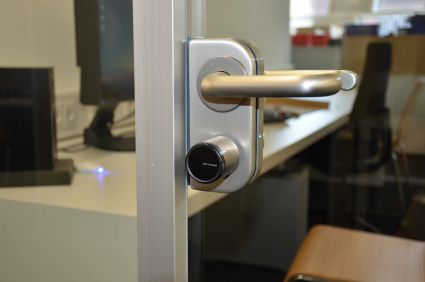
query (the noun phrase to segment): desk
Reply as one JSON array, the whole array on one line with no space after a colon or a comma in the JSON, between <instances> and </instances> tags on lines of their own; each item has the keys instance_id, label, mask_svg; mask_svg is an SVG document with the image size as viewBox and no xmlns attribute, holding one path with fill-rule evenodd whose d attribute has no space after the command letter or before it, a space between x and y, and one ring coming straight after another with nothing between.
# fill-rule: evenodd
<instances>
[{"instance_id":1,"label":"desk","mask_svg":"<svg viewBox=\"0 0 425 282\"><path fill-rule=\"evenodd\" d=\"M71 187L5 188L0 189L0 199L40 204L65 208L70 208L128 216L136 216L136 158L134 153L117 153L90 149L82 152L73 154L61 153L61 157L73 158L77 166L83 167L90 163L89 167L102 166L108 171L104 175L91 172L80 172L75 175ZM285 123L268 124L264 126L265 141L263 166L261 174L265 173L293 156L346 123L354 101L355 96L353 92L335 94L329 97L330 103L329 109L321 109L304 114ZM201 192L189 189L188 193L189 203L189 217L199 211L225 196L225 194L209 193Z\"/></svg>"},{"instance_id":2,"label":"desk","mask_svg":"<svg viewBox=\"0 0 425 282\"><path fill-rule=\"evenodd\" d=\"M10 281L87 281L88 273L94 278L90 281L136 281L137 273L136 230L136 159L134 153L107 153L94 149L90 149L83 152L70 155L62 153L62 157L72 157L78 166L84 166L85 161L101 165L108 171L103 174L81 172L76 174L71 187L0 188L0 225L2 229L0 233L0 277ZM303 115L284 124L265 125L265 143L262 173L267 172L277 165L287 160L324 136L346 123L355 97L354 93L341 93L330 97L330 108L314 111ZM188 193L189 209L189 217L227 195L223 194L200 192L189 189ZM32 270L26 273L19 268ZM33 277L35 272L40 277ZM43 259L38 259L42 253Z\"/></svg>"},{"instance_id":3,"label":"desk","mask_svg":"<svg viewBox=\"0 0 425 282\"><path fill-rule=\"evenodd\" d=\"M261 174L265 173L299 153L319 140L347 123L356 97L356 90L348 92L341 92L336 95L328 97L329 101L329 108L316 110L310 112L302 115L298 118L290 119L286 123L266 124L264 127L264 139L265 143L263 155L263 164ZM188 214L192 215L213 203L224 197L226 194L209 193L201 192L190 189L189 191ZM318 98L323 100L325 98Z\"/></svg>"}]
</instances>

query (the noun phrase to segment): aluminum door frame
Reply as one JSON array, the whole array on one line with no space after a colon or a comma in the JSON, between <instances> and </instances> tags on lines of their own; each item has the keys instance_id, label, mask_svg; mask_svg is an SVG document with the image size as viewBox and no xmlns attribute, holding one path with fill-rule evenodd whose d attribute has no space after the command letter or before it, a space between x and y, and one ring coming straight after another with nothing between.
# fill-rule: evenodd
<instances>
[{"instance_id":1,"label":"aluminum door frame","mask_svg":"<svg viewBox=\"0 0 425 282\"><path fill-rule=\"evenodd\" d=\"M185 49L187 10L186 0L133 0L135 64L136 144L137 160L137 199L138 203L137 216L138 226L139 282L150 282L187 281L187 183L184 166L186 130L185 123Z\"/></svg>"}]
</instances>

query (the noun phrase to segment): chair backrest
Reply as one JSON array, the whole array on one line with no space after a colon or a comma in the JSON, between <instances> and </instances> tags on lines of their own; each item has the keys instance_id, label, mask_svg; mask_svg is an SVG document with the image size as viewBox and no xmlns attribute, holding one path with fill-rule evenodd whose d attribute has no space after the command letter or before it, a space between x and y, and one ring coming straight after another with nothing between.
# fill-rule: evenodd
<instances>
[{"instance_id":1,"label":"chair backrest","mask_svg":"<svg viewBox=\"0 0 425 282\"><path fill-rule=\"evenodd\" d=\"M386 94L390 70L391 68L391 52L392 54L391 44L386 42L371 42L368 47L366 59L357 97L350 118L350 122L353 124L357 124L362 121L366 117L374 116L386 109L385 102L386 104Z\"/></svg>"},{"instance_id":2,"label":"chair backrest","mask_svg":"<svg viewBox=\"0 0 425 282\"><path fill-rule=\"evenodd\" d=\"M397 151L405 153L406 140L408 144L410 139L415 139L420 140L420 138L414 138L418 136L411 138L408 137L416 134L415 130L408 127L410 126L409 119L412 118L413 111L415 107L418 103L418 99L420 95L425 87L425 76L424 76L417 79L415 84L407 99L407 100L402 112L399 126L398 135L395 144Z\"/></svg>"}]
</instances>

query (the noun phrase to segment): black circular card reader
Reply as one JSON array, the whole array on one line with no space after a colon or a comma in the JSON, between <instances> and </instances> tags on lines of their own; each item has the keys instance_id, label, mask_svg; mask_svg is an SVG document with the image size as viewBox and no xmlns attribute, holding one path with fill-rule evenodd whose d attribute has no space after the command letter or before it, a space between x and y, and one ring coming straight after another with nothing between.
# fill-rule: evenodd
<instances>
[{"instance_id":1,"label":"black circular card reader","mask_svg":"<svg viewBox=\"0 0 425 282\"><path fill-rule=\"evenodd\" d=\"M218 136L201 143L194 145L189 151L186 158L186 165L189 175L196 181L203 184L207 184L212 183L220 179L224 179L236 170L239 162L239 154L237 145L230 139L222 136Z\"/></svg>"}]
</instances>

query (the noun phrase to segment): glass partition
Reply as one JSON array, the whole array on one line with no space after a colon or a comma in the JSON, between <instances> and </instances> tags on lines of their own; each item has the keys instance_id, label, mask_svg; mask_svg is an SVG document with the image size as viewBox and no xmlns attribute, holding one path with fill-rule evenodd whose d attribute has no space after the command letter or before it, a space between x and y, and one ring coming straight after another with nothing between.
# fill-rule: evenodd
<instances>
[{"instance_id":1,"label":"glass partition","mask_svg":"<svg viewBox=\"0 0 425 282\"><path fill-rule=\"evenodd\" d=\"M423 129L425 125L420 108L425 99L423 58L421 50L425 46L423 9L411 10L412 6L401 1L397 9L388 10L386 1L380 1L381 9L377 10L375 1L292 1L287 7L280 1L244 1L244 5L236 1L206 1L203 21L192 21L191 24L204 24L204 36L246 38L258 47L263 54L266 70L291 68L307 70L346 69L356 71L360 78L359 86L353 91L324 98L294 99L268 99L265 103L265 118L271 111L277 118L265 120L265 164L272 142L287 144L297 133L301 138L282 149L289 154L277 167L265 169L265 173L254 182L235 193L222 195L203 209L189 216L189 281L283 281L291 266L303 241L310 230L317 225L326 225L364 232L425 241L421 220L425 210L423 205L425 148ZM359 253L365 251L366 246L358 246Z\"/></svg>"},{"instance_id":2,"label":"glass partition","mask_svg":"<svg viewBox=\"0 0 425 282\"><path fill-rule=\"evenodd\" d=\"M98 136L100 140L134 138L134 95L133 82L131 1L117 9L111 5L116 1L92 0L88 1L68 0L36 0L21 1L5 0L0 3L0 223L0 281L137 281L136 174L134 148L115 146L115 151L89 142L91 137L84 133L94 119L96 111L103 106L105 114L96 116L98 124L106 125ZM102 64L117 64L113 72L106 75L100 72ZM101 57L106 51L112 62Z\"/></svg>"}]
</instances>

